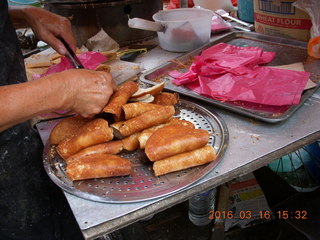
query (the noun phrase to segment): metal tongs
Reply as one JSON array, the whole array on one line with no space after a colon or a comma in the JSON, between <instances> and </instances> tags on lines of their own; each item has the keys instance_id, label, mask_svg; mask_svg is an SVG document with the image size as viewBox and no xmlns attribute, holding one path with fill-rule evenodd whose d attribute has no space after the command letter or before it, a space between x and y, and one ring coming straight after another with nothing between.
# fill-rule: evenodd
<instances>
[{"instance_id":1,"label":"metal tongs","mask_svg":"<svg viewBox=\"0 0 320 240\"><path fill-rule=\"evenodd\" d=\"M65 55L69 60L74 67L74 68L79 69L84 69L84 67L83 65L74 52L67 43L62 37L58 36L57 38L62 42L67 50L66 54Z\"/></svg>"}]
</instances>

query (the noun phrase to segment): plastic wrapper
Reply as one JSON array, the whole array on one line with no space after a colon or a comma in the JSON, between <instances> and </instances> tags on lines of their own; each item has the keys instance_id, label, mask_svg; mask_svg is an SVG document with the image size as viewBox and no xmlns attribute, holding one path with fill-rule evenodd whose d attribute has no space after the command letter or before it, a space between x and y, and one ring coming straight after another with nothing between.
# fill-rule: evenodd
<instances>
[{"instance_id":1,"label":"plastic wrapper","mask_svg":"<svg viewBox=\"0 0 320 240\"><path fill-rule=\"evenodd\" d=\"M195 57L195 59L187 72L181 73L175 70L168 73L174 78L173 83L177 85L184 85L198 93L220 101L241 101L267 105L279 106L286 105L298 104L300 100L302 92L309 78L310 73L301 71L297 71L273 68L259 65L270 63L276 54L272 52L266 52L257 47L239 47L222 43L216 45L203 51L200 56Z\"/></svg>"},{"instance_id":2,"label":"plastic wrapper","mask_svg":"<svg viewBox=\"0 0 320 240\"><path fill-rule=\"evenodd\" d=\"M311 38L318 36L320 36L320 5L319 0L296 0L292 5L306 12L310 17L312 24L310 31Z\"/></svg>"},{"instance_id":3,"label":"plastic wrapper","mask_svg":"<svg viewBox=\"0 0 320 240\"><path fill-rule=\"evenodd\" d=\"M108 59L103 55L97 52L85 52L78 55L77 56L86 69L94 70L102 63ZM73 69L74 67L66 57L62 57L60 63L55 65L50 66L45 74L39 75L37 74L32 76L35 79L46 76L50 74L64 71L68 69Z\"/></svg>"},{"instance_id":4,"label":"plastic wrapper","mask_svg":"<svg viewBox=\"0 0 320 240\"><path fill-rule=\"evenodd\" d=\"M87 48L91 51L99 52L108 51L117 51L119 48L119 44L113 39L102 29L97 33L97 34L87 40L86 45Z\"/></svg>"},{"instance_id":5,"label":"plastic wrapper","mask_svg":"<svg viewBox=\"0 0 320 240\"><path fill-rule=\"evenodd\" d=\"M224 31L232 29L232 24L226 21L221 17L217 15L215 15L212 17L211 32L213 33L217 33L223 31Z\"/></svg>"}]
</instances>

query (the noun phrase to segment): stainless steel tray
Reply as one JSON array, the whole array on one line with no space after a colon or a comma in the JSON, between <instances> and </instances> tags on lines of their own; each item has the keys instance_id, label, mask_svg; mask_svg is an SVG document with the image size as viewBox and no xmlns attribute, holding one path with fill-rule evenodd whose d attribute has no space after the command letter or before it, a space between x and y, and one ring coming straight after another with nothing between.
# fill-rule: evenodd
<instances>
[{"instance_id":1,"label":"stainless steel tray","mask_svg":"<svg viewBox=\"0 0 320 240\"><path fill-rule=\"evenodd\" d=\"M299 105L280 107L262 106L258 104L241 103L241 104L226 102L221 102L198 94L182 86L177 86L171 83L172 77L167 75L168 72L175 69L179 70L179 64L175 62L169 62L162 65L145 73L140 76L140 81L154 85L159 82L163 81L166 83L165 88L167 90L176 92L211 104L240 114L258 119L266 122L273 123L279 122L285 120L291 116L306 100L310 96L320 87L320 61L307 56L307 43L299 41L265 35L249 32L230 32L220 37L216 40L204 46L177 58L178 61L182 63L190 63L190 59L200 54L201 51L218 43L223 42L233 45L240 46L253 46L262 48L265 51L271 51L276 52L276 57L268 66L284 65L299 62L303 62L305 70L311 73L310 79L317 83L317 88L310 89L303 92Z\"/></svg>"},{"instance_id":2,"label":"stainless steel tray","mask_svg":"<svg viewBox=\"0 0 320 240\"><path fill-rule=\"evenodd\" d=\"M175 193L193 183L203 177L215 167L219 163L228 143L228 131L224 122L219 116L196 104L181 99L181 103L177 105L175 117L190 121L195 124L196 128L207 130L210 134L209 144L213 146L218 157L212 162L208 164L156 177L153 172L151 163L147 160L143 151L138 150L133 152L127 152L120 155L130 160L133 164L133 172L130 176L106 178L71 182L65 174L65 163L56 152L55 146L46 145L44 150L43 161L45 169L52 181L64 190L79 197L100 202L117 203L124 203L144 201Z\"/></svg>"}]
</instances>

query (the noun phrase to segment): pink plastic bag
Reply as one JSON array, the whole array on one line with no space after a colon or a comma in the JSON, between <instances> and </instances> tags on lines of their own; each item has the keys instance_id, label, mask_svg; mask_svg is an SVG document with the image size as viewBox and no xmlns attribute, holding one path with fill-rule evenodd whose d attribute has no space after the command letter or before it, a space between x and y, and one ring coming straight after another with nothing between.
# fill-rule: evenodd
<instances>
[{"instance_id":1,"label":"pink plastic bag","mask_svg":"<svg viewBox=\"0 0 320 240\"><path fill-rule=\"evenodd\" d=\"M78 55L77 56L86 69L94 70L95 69L102 63L108 59L105 56L100 53L91 51L92 52L85 52ZM45 74L39 75L37 74L33 76L33 79L38 79L38 78L46 76L50 74L64 71L68 69L73 69L74 67L66 57L62 57L60 63L55 65L50 66Z\"/></svg>"},{"instance_id":2,"label":"pink plastic bag","mask_svg":"<svg viewBox=\"0 0 320 240\"><path fill-rule=\"evenodd\" d=\"M265 67L258 65L269 63L274 57L276 53L270 52L265 52L261 49L256 47L240 47L221 43L203 51L200 56L194 58L195 60L190 67L188 72L182 74L175 70L168 74L174 78L173 83L177 85L185 85L192 90L198 93L215 99L221 101L242 101L260 104L277 106L298 104L300 100L302 92L309 78L310 73L301 71L296 71Z\"/></svg>"}]
</instances>

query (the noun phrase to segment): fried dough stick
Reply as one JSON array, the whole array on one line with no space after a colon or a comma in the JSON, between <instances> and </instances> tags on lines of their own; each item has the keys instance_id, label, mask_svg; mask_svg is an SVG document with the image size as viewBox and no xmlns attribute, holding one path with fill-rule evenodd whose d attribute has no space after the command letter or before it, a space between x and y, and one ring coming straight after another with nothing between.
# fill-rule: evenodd
<instances>
[{"instance_id":1,"label":"fried dough stick","mask_svg":"<svg viewBox=\"0 0 320 240\"><path fill-rule=\"evenodd\" d=\"M80 180L96 178L101 178L117 176L123 176L131 174L132 165L130 161L124 158L122 158L116 155L108 154L93 154L81 159L74 161L67 165L66 169L66 173L68 177L72 180Z\"/></svg>"},{"instance_id":2,"label":"fried dough stick","mask_svg":"<svg viewBox=\"0 0 320 240\"><path fill-rule=\"evenodd\" d=\"M164 106L160 105L154 104L149 103L139 102L135 102L133 103L129 103L122 106L122 107L124 114L126 120L136 117L142 114L151 110L159 109L160 108Z\"/></svg>"},{"instance_id":3,"label":"fried dough stick","mask_svg":"<svg viewBox=\"0 0 320 240\"><path fill-rule=\"evenodd\" d=\"M154 104L163 105L174 105L178 103L179 103L179 97L178 93L175 93L163 92L159 94L155 97L155 98L152 103Z\"/></svg>"},{"instance_id":4,"label":"fried dough stick","mask_svg":"<svg viewBox=\"0 0 320 240\"><path fill-rule=\"evenodd\" d=\"M129 81L120 86L118 90L113 94L108 103L104 108L102 112L106 113L110 113L114 115L116 121L120 120L121 118L122 109L122 105L126 104L129 99L138 89L138 85L136 82L130 81Z\"/></svg>"},{"instance_id":5,"label":"fried dough stick","mask_svg":"<svg viewBox=\"0 0 320 240\"><path fill-rule=\"evenodd\" d=\"M163 123L167 121L174 115L175 111L174 107L172 106L163 106L161 108L149 111L134 118L124 121L120 124L116 123L111 125L114 129L115 136L121 139L121 138L126 137L150 127Z\"/></svg>"},{"instance_id":6,"label":"fried dough stick","mask_svg":"<svg viewBox=\"0 0 320 240\"><path fill-rule=\"evenodd\" d=\"M155 176L158 176L192 167L199 166L208 163L212 161L216 158L215 149L211 146L207 145L203 147L198 149L183 153L172 156L159 161L154 162L153 167L154 173L155 171Z\"/></svg>"},{"instance_id":7,"label":"fried dough stick","mask_svg":"<svg viewBox=\"0 0 320 240\"><path fill-rule=\"evenodd\" d=\"M121 140L123 145L123 149L130 151L133 151L139 148L138 134L139 136L140 132L139 132L134 134L133 134Z\"/></svg>"}]
</instances>

